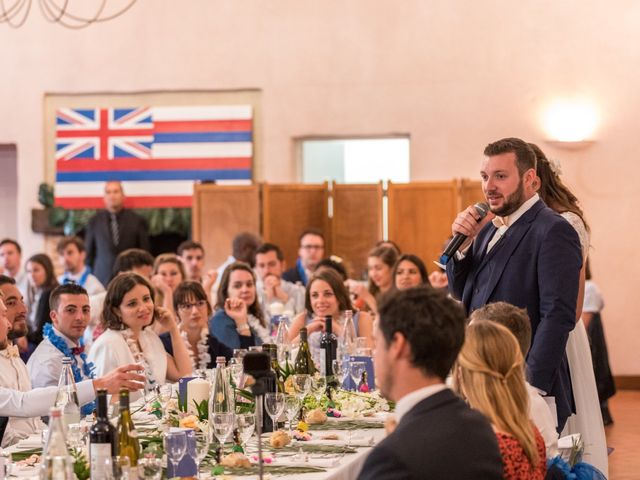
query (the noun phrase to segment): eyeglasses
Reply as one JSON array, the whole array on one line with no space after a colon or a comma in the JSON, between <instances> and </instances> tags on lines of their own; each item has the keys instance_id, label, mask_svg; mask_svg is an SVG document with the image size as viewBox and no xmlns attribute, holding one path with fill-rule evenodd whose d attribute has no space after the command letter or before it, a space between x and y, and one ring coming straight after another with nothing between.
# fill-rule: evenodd
<instances>
[{"instance_id":1,"label":"eyeglasses","mask_svg":"<svg viewBox=\"0 0 640 480\"><path fill-rule=\"evenodd\" d=\"M199 300L193 303L183 303L178 305L178 309L182 311L187 311L191 310L194 306L198 308L202 308L202 307L206 306L207 302L206 300Z\"/></svg>"},{"instance_id":2,"label":"eyeglasses","mask_svg":"<svg viewBox=\"0 0 640 480\"><path fill-rule=\"evenodd\" d=\"M302 245L301 248L305 250L317 250L324 249L324 246L322 245Z\"/></svg>"}]
</instances>

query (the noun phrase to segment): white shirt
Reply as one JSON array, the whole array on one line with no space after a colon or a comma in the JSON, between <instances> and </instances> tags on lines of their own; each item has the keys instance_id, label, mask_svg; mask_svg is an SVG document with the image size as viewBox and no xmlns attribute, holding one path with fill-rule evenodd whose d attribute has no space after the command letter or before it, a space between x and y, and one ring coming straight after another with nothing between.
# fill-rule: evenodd
<instances>
[{"instance_id":1,"label":"white shirt","mask_svg":"<svg viewBox=\"0 0 640 480\"><path fill-rule=\"evenodd\" d=\"M99 325L102 314L103 307L106 296L106 290L95 295L91 295L89 298L90 302L90 311L91 311L89 324L88 324L83 337L85 347L88 348L93 344L93 333L97 326Z\"/></svg>"},{"instance_id":2,"label":"white shirt","mask_svg":"<svg viewBox=\"0 0 640 480\"><path fill-rule=\"evenodd\" d=\"M101 282L93 274L89 273L86 278L84 284L81 285L87 292L89 296L91 296L105 291L105 288ZM58 283L63 284L65 278L69 279L78 284L80 280L87 270L86 266L81 272L77 274L73 274L69 272L66 272L58 277Z\"/></svg>"},{"instance_id":3,"label":"white shirt","mask_svg":"<svg viewBox=\"0 0 640 480\"><path fill-rule=\"evenodd\" d=\"M539 196L536 192L531 198L527 200L513 213L505 217L495 217L492 221L497 230L489 243L487 247L487 254L504 234L511 225L512 225L539 200Z\"/></svg>"},{"instance_id":4,"label":"white shirt","mask_svg":"<svg viewBox=\"0 0 640 480\"><path fill-rule=\"evenodd\" d=\"M448 388L444 383L432 385L418 389L406 395L396 402L395 418L399 424L402 418L402 417L421 401L439 392Z\"/></svg>"},{"instance_id":5,"label":"white shirt","mask_svg":"<svg viewBox=\"0 0 640 480\"><path fill-rule=\"evenodd\" d=\"M17 347L13 345L9 345L6 349L0 351L0 387L2 387L20 392L27 392L31 390L31 384L26 366L20 357L17 351ZM2 441L2 447L8 446L40 430L45 426L37 416L30 418L10 418L4 435ZM53 402L48 404L47 408L52 406Z\"/></svg>"},{"instance_id":6,"label":"white shirt","mask_svg":"<svg viewBox=\"0 0 640 480\"><path fill-rule=\"evenodd\" d=\"M556 429L556 422L548 405L538 389L526 382L526 386L529 397L529 416L540 432L544 440L547 454L547 458L553 458L557 453L558 435Z\"/></svg>"},{"instance_id":7,"label":"white shirt","mask_svg":"<svg viewBox=\"0 0 640 480\"><path fill-rule=\"evenodd\" d=\"M596 284L590 280L586 280L585 284L584 299L583 309L583 313L597 313L601 311L604 307L604 302L600 291Z\"/></svg>"},{"instance_id":8,"label":"white shirt","mask_svg":"<svg viewBox=\"0 0 640 480\"><path fill-rule=\"evenodd\" d=\"M0 416L17 417L33 417L48 416L50 408L54 405L58 391L57 385L52 387L40 388L24 392L8 388L0 387ZM96 396L92 381L88 380L76 384L79 401L82 404L86 404L94 400ZM14 421L20 418L10 418L9 425ZM6 437L9 431L9 426L4 436Z\"/></svg>"},{"instance_id":9,"label":"white shirt","mask_svg":"<svg viewBox=\"0 0 640 480\"><path fill-rule=\"evenodd\" d=\"M283 306L283 312L288 312L292 317L304 311L305 309L305 289L303 286L292 283L285 280L281 279L280 287L289 297L287 301ZM256 287L258 295L258 299L263 310L269 319L271 318L270 306L267 302L263 280L258 280ZM279 302L282 303L280 299L274 298L271 303Z\"/></svg>"},{"instance_id":10,"label":"white shirt","mask_svg":"<svg viewBox=\"0 0 640 480\"><path fill-rule=\"evenodd\" d=\"M58 384L62 370L62 360L65 355L58 349L54 346L48 338L44 338L31 355L27 363L27 367L33 388L45 387ZM67 345L71 348L79 346L73 342L56 329L54 328L54 332L64 340ZM83 369L84 363L79 355L75 355L75 361L83 376L85 380Z\"/></svg>"}]
</instances>

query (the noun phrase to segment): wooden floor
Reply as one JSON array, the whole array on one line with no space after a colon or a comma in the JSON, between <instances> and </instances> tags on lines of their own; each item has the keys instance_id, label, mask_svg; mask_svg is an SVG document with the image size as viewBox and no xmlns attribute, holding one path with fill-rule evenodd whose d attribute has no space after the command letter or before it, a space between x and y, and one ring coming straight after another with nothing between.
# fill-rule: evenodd
<instances>
[{"instance_id":1,"label":"wooden floor","mask_svg":"<svg viewBox=\"0 0 640 480\"><path fill-rule=\"evenodd\" d=\"M610 480L640 480L640 391L620 390L609 402L610 409L614 424L605 428L608 447L615 449L609 457L609 466Z\"/></svg>"}]
</instances>

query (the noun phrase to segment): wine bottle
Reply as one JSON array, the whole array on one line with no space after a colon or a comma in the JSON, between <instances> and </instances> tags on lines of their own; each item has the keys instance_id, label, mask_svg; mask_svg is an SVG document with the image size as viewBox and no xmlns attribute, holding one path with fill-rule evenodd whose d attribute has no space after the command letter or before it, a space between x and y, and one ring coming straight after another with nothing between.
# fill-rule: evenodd
<instances>
[{"instance_id":1,"label":"wine bottle","mask_svg":"<svg viewBox=\"0 0 640 480\"><path fill-rule=\"evenodd\" d=\"M73 361L69 356L62 359L62 371L59 379L58 388L58 394L54 405L62 409L63 420L66 428L70 425L80 423L80 409L76 386L71 366Z\"/></svg>"},{"instance_id":2,"label":"wine bottle","mask_svg":"<svg viewBox=\"0 0 640 480\"><path fill-rule=\"evenodd\" d=\"M321 352L320 359L320 372L322 376L333 376L333 362L337 356L337 344L338 344L336 335L332 331L332 316L325 316L325 330L321 336L320 345Z\"/></svg>"},{"instance_id":3,"label":"wine bottle","mask_svg":"<svg viewBox=\"0 0 640 480\"><path fill-rule=\"evenodd\" d=\"M134 424L132 420L129 405L129 393L128 389L121 389L119 398L120 408L119 417L116 429L117 441L117 454L120 456L125 456L129 458L131 467L136 467L140 454L140 448Z\"/></svg>"},{"instance_id":4,"label":"wine bottle","mask_svg":"<svg viewBox=\"0 0 640 480\"><path fill-rule=\"evenodd\" d=\"M105 478L105 460L117 454L116 433L115 429L108 419L107 406L107 391L100 388L97 392L97 401L96 422L90 427L90 458L91 480L100 480Z\"/></svg>"},{"instance_id":5,"label":"wine bottle","mask_svg":"<svg viewBox=\"0 0 640 480\"><path fill-rule=\"evenodd\" d=\"M39 473L40 480L73 480L74 476L72 459L67 448L66 441L65 428L63 420L62 408L53 406L50 410L49 423L49 429L46 442L42 454L42 460Z\"/></svg>"},{"instance_id":6,"label":"wine bottle","mask_svg":"<svg viewBox=\"0 0 640 480\"><path fill-rule=\"evenodd\" d=\"M307 328L303 326L300 330L300 344L294 365L295 374L306 374L313 375L317 370L313 361L308 343L307 332Z\"/></svg>"}]
</instances>

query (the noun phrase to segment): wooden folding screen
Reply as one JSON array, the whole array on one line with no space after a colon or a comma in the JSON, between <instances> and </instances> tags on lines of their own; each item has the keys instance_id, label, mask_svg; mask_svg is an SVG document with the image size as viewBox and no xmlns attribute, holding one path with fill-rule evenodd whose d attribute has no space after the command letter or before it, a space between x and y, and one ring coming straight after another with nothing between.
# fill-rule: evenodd
<instances>
[{"instance_id":1,"label":"wooden folding screen","mask_svg":"<svg viewBox=\"0 0 640 480\"><path fill-rule=\"evenodd\" d=\"M343 258L351 278L360 278L366 269L367 253L383 236L382 206L383 196L382 184L365 185L339 184L332 185L333 213L331 230L332 244L332 253Z\"/></svg>"},{"instance_id":2,"label":"wooden folding screen","mask_svg":"<svg viewBox=\"0 0 640 480\"><path fill-rule=\"evenodd\" d=\"M263 221L263 240L278 244L283 251L288 268L293 266L298 256L299 236L302 231L309 227L316 228L322 231L326 240L325 253L331 252L331 238L329 229L328 206L328 183L319 184L298 184L276 185L264 184L262 189Z\"/></svg>"},{"instance_id":3,"label":"wooden folding screen","mask_svg":"<svg viewBox=\"0 0 640 480\"><path fill-rule=\"evenodd\" d=\"M260 235L260 185L253 185L231 186L207 184L199 184L194 187L194 196L192 218L193 239L201 243L205 249L207 268L215 268L225 260L231 252L231 245L233 237L240 232L249 232Z\"/></svg>"},{"instance_id":4,"label":"wooden folding screen","mask_svg":"<svg viewBox=\"0 0 640 480\"><path fill-rule=\"evenodd\" d=\"M388 190L388 225L389 239L396 241L404 253L412 253L421 257L426 263L428 271L434 270L433 261L438 259L444 243L451 234L451 224L458 212L458 202L457 181L447 182L415 182L407 184L394 184L389 181Z\"/></svg>"},{"instance_id":5,"label":"wooden folding screen","mask_svg":"<svg viewBox=\"0 0 640 480\"><path fill-rule=\"evenodd\" d=\"M459 197L460 201L458 210L460 211L466 208L467 206L472 205L478 202L485 202L486 200L482 191L481 182L467 179L461 179L459 183Z\"/></svg>"}]
</instances>

